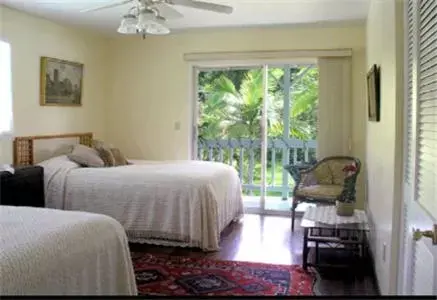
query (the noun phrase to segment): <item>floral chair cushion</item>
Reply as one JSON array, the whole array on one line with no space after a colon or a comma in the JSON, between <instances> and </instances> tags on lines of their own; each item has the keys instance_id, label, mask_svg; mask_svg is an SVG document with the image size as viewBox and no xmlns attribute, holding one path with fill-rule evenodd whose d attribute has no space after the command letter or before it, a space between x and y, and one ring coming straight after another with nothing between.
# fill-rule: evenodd
<instances>
[{"instance_id":1,"label":"floral chair cushion","mask_svg":"<svg viewBox=\"0 0 437 300\"><path fill-rule=\"evenodd\" d=\"M313 185L299 188L296 192L296 196L299 196L309 198L316 198L318 199L323 198L336 199L341 193L343 189L343 185L337 185L329 184L325 185L321 184L323 185Z\"/></svg>"},{"instance_id":2,"label":"floral chair cushion","mask_svg":"<svg viewBox=\"0 0 437 300\"><path fill-rule=\"evenodd\" d=\"M333 179L332 178L332 174L328 164L327 163L323 163L313 170L314 177L316 178L317 183L324 185L331 184L332 184Z\"/></svg>"},{"instance_id":3,"label":"floral chair cushion","mask_svg":"<svg viewBox=\"0 0 437 300\"><path fill-rule=\"evenodd\" d=\"M344 171L345 166L350 165L352 162L346 159L335 159L331 160L328 160L322 163L313 170L314 175L318 184L327 185L333 184L336 185L343 185L346 175Z\"/></svg>"}]
</instances>

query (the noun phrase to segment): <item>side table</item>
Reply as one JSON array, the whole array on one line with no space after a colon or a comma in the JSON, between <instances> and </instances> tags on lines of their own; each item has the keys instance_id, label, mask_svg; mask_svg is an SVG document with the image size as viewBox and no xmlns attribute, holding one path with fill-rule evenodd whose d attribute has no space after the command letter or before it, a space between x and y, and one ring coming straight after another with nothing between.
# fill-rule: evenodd
<instances>
[{"instance_id":1,"label":"side table","mask_svg":"<svg viewBox=\"0 0 437 300\"><path fill-rule=\"evenodd\" d=\"M341 265L321 264L319 260L320 254L320 248L333 248L347 251L351 254L358 254L358 258L362 259L365 257L367 245L367 233L369 230L367 218L364 211L359 210L355 210L354 216L348 217L343 217L337 216L335 206L331 205L324 205L326 206L309 207L306 211L302 219L301 225L304 229L303 246L303 267L305 270L309 266L327 266L331 267L335 266L340 267L348 265ZM309 261L309 253L312 248L315 252L315 257L314 261Z\"/></svg>"}]
</instances>

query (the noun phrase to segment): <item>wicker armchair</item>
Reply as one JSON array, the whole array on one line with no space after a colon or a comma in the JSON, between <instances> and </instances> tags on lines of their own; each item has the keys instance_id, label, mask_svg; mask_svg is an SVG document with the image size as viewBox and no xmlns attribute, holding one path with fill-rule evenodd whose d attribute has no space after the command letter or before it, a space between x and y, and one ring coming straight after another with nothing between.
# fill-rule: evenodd
<instances>
[{"instance_id":1,"label":"wicker armchair","mask_svg":"<svg viewBox=\"0 0 437 300\"><path fill-rule=\"evenodd\" d=\"M335 204L335 201L341 197L355 197L355 187L357 177L360 171L361 164L358 158L346 156L334 156L327 157L311 165L289 165L284 167L291 175L296 183L293 191L292 214L292 230L294 230L295 211L298 204L303 202L314 203ZM344 167L354 165L356 169L355 173L351 176L344 171Z\"/></svg>"}]
</instances>

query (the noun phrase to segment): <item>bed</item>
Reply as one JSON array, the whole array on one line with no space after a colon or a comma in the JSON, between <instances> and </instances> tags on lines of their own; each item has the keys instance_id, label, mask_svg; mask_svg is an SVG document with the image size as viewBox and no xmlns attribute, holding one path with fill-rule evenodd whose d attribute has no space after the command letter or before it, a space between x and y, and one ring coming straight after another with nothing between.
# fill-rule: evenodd
<instances>
[{"instance_id":1,"label":"bed","mask_svg":"<svg viewBox=\"0 0 437 300\"><path fill-rule=\"evenodd\" d=\"M71 212L42 208L6 206L0 206L0 295L137 295L134 273L126 235L121 225L115 220L107 216L82 212Z\"/></svg>"},{"instance_id":2,"label":"bed","mask_svg":"<svg viewBox=\"0 0 437 300\"><path fill-rule=\"evenodd\" d=\"M231 222L239 219L243 213L243 206L241 184L237 171L232 167L222 163L198 161L131 161L132 165L106 168L84 168L73 162L64 155L60 155L37 163L44 167L45 179L46 206L50 208L98 213L112 217L122 224L130 242L155 244L168 246L197 247L205 251L219 251L220 234ZM19 138L16 142L16 148L22 146L22 142L31 143L35 139ZM93 139L88 135L79 139L85 146ZM26 158L31 157L30 151L26 151Z\"/></svg>"}]
</instances>

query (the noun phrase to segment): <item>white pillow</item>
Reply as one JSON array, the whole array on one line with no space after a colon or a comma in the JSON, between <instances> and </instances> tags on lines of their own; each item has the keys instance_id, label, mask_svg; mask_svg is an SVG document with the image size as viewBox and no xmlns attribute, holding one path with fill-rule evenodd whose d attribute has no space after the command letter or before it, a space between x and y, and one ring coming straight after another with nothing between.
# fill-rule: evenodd
<instances>
[{"instance_id":1,"label":"white pillow","mask_svg":"<svg viewBox=\"0 0 437 300\"><path fill-rule=\"evenodd\" d=\"M90 167L94 167L98 168L103 167L105 165L103 161L99 156L96 150L93 149L89 147L82 145L78 144L80 145L76 145L71 153L67 155L69 159L83 166Z\"/></svg>"}]
</instances>

